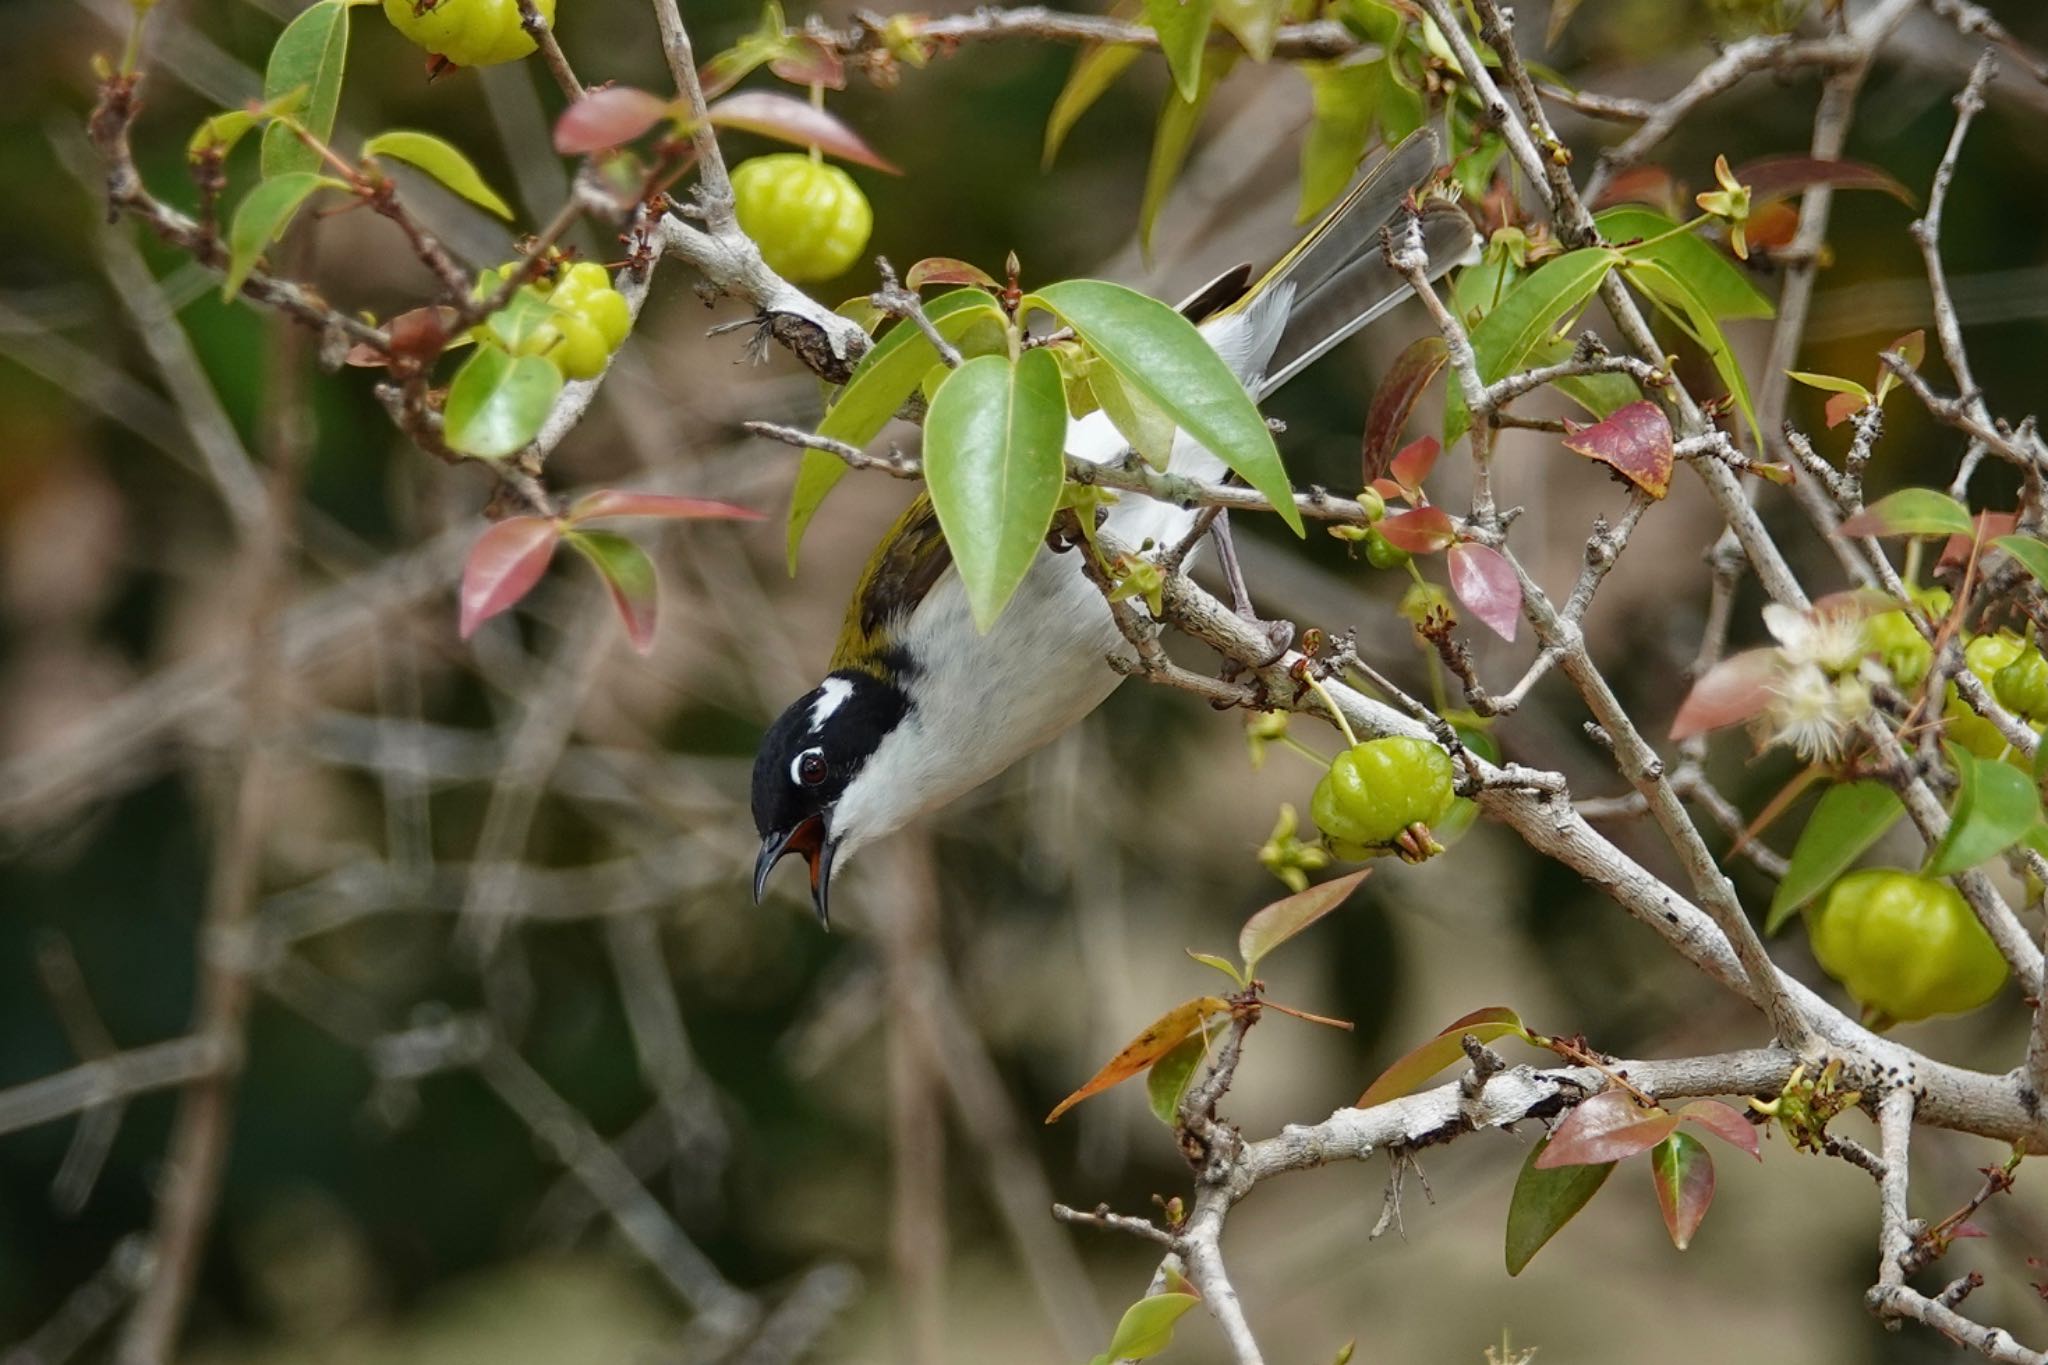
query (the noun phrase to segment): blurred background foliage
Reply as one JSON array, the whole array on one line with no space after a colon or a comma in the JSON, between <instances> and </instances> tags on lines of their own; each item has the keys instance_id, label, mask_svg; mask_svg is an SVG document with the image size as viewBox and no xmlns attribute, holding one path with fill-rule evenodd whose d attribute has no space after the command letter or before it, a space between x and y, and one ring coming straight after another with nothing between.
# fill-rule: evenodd
<instances>
[{"instance_id":1,"label":"blurred background foliage","mask_svg":"<svg viewBox=\"0 0 2048 1365\"><path fill-rule=\"evenodd\" d=\"M906 1360L899 1324L938 1297L947 1358L996 1362L1079 1358L1147 1279L1146 1248L1054 1228L1036 1194L1133 1210L1183 1187L1181 1160L1136 1093L1116 1092L1046 1130L1037 1119L1159 1008L1209 984L1180 948L1219 949L1278 887L1253 859L1282 800L1305 806L1314 772L1280 751L1254 772L1236 719L1164 691L1127 687L1087 726L921 832L853 867L838 932L820 935L789 881L758 911L747 904L746 770L759 727L823 668L848 581L906 489L852 479L787 580L776 524L661 531L664 619L652 659L630 654L580 564L558 565L528 611L458 645L451 585L486 482L426 459L391 430L360 371L306 377L301 525L287 586L298 620L353 619L292 673L262 862L262 974L220 1219L187 1337L192 1360L454 1363L738 1359ZM0 71L0 761L0 853L0 1089L73 1066L82 1009L126 1048L187 1028L223 749L238 725L233 694L205 666L237 648L236 538L136 315L138 281L171 305L241 444L260 453L280 349L274 323L218 300L206 274L104 215L80 132L93 53L118 48L120 0L11 0ZM1762 1168L1723 1161L1721 1202L1691 1252L1669 1249L1644 1179L1631 1171L1517 1281L1500 1269L1501 1216L1527 1136L1485 1135L1428 1158L1434 1205L1410 1189L1403 1234L1368 1243L1384 1171L1346 1167L1277 1182L1231 1223L1238 1284L1275 1359L1326 1359L1355 1334L1366 1358L1474 1361L1506 1335L1557 1360L1760 1358L1890 1362L1947 1357L1932 1333L1882 1334L1860 1312L1874 1205L1863 1174L1770 1145ZM1031 281L1102 273L1174 296L1218 266L1285 245L1307 90L1284 66L1239 68L1218 97L1147 266L1131 240L1163 68L1141 61L1040 171L1040 131L1072 52L1019 40L972 47L879 90L855 82L833 105L906 175L857 174L876 206L875 250L901 264L943 253L994 265L1015 248ZM1487 1003L1626 1056L1759 1044L1761 1021L1681 967L1591 888L1485 826L1431 866L1381 868L1350 908L1274 958L1265 973L1279 999L1358 1022L1348 1036L1274 1017L1256 1031L1229 1112L1253 1132L1327 1115L1416 1039ZM648 483L780 509L794 462L737 423L815 416L816 384L779 352L755 366L672 268L596 412L549 467L552 484ZM0 1337L25 1365L117 1303L150 1212L173 1100L162 1092L129 1103L100 1171L79 1169L74 1120L0 1137ZM2037 408L2048 327L2048 91L2008 70L1963 159L1944 245L1993 410ZM543 145L558 96L531 62L427 80L421 56L369 8L357 11L342 140L401 125L451 137L538 222L558 202L564 166ZM434 1066L450 1027L479 1018L629 1163L718 1274L805 1330L794 1339L717 1340L561 1171L562 1115L520 1106L517 1071ZM1674 708L1699 631L1710 509L1684 482L1618 570L1590 626L1621 695L1652 729ZM157 192L184 204L183 142L204 115L247 99L291 0L167 0L154 20L138 154ZM1929 319L1906 207L1855 194L1840 200L1804 368L1865 376L1882 344ZM1668 95L1740 21L1724 0L1588 0L1549 64L1608 94ZM1849 152L1924 188L1974 50L1923 15L1888 50L1865 91ZM1419 686L1421 663L1392 607L1404 581L1256 527L1240 534L1266 611L1360 632L1367 655ZM1318 367L1275 402L1296 481L1355 487L1358 429L1378 372L1421 322L1403 313ZM481 971L456 918L509 745L554 726L503 947ZM1537 436L1508 446L1501 477L1544 581L1566 582L1612 486ZM1713 161L1804 149L1816 90L1805 78L1754 78L1673 137L1659 159L1699 188ZM302 235L302 268L338 303L390 313L420 299L429 281L386 223L351 213ZM2048 1253L2048 1223L2025 1175L1955 1262L1991 1273L1989 1317L2040 1326L2026 1255ZM560 39L585 80L663 83L651 14L624 0L563 4ZM1580 796L1619 789L1559 678L1498 732L1508 756L1568 772ZM1914 1032L1914 1045L1995 1070L2019 1055L2024 1015L2015 1000ZM1959 441L1894 401L1878 481L1947 481ZM506 230L409 181L456 251L480 267L509 250ZM1930 1135L1926 1199L1963 1198L1990 1146ZM1790 774L1727 741L1717 773L1753 812ZM738 0L689 6L700 54L732 42L757 16ZM1834 581L1781 494L1765 490L1766 513L1822 584ZM148 732L57 784L47 774L115 724ZM955 1013L917 1018L918 964L937 960ZM2048 23L2028 0L1988 6L2036 46ZM1529 648L1482 645L1488 678L1512 677ZM1221 1358L1198 1316L1174 1358ZM1650 832L1620 830L1634 856L1671 870ZM1796 931L1780 960L1820 982ZM1585 154L1612 132L1565 118ZM1817 428L1818 397L1799 392L1791 415ZM1769 888L1736 863L1737 881L1760 908ZM867 289L857 270L823 297ZM1990 472L1980 502L2010 503Z\"/></svg>"}]
</instances>

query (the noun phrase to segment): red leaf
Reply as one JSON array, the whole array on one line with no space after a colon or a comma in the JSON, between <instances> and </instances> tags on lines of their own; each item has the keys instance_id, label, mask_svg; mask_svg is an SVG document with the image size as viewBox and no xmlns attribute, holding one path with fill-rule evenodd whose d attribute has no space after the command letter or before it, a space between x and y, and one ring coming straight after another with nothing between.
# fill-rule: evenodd
<instances>
[{"instance_id":1,"label":"red leaf","mask_svg":"<svg viewBox=\"0 0 2048 1365\"><path fill-rule=\"evenodd\" d=\"M606 517L645 517L670 520L695 519L761 520L764 514L745 507L722 501L640 491L615 489L595 491L578 500L570 509L568 521L573 524Z\"/></svg>"},{"instance_id":2,"label":"red leaf","mask_svg":"<svg viewBox=\"0 0 2048 1365\"><path fill-rule=\"evenodd\" d=\"M1921 368L1925 360L1926 338L1924 329L1916 329L1892 341L1885 349L1888 352L1898 352L1911 369L1917 370Z\"/></svg>"},{"instance_id":3,"label":"red leaf","mask_svg":"<svg viewBox=\"0 0 2048 1365\"><path fill-rule=\"evenodd\" d=\"M1733 173L1736 180L1750 188L1755 202L1780 198L1822 185L1840 189L1878 190L1889 194L1911 207L1915 202L1913 195L1903 184L1881 169L1853 161L1819 159L1796 155L1761 157L1735 169Z\"/></svg>"},{"instance_id":4,"label":"red leaf","mask_svg":"<svg viewBox=\"0 0 2048 1365\"><path fill-rule=\"evenodd\" d=\"M608 149L638 138L671 113L672 103L646 91L626 86L614 86L590 92L567 108L559 118L554 129L554 149L562 155L578 155Z\"/></svg>"},{"instance_id":5,"label":"red leaf","mask_svg":"<svg viewBox=\"0 0 2048 1365\"><path fill-rule=\"evenodd\" d=\"M1429 554L1444 549L1455 541L1455 531L1447 514L1438 507L1422 506L1388 516L1377 523L1377 527L1390 543L1412 554Z\"/></svg>"},{"instance_id":6,"label":"red leaf","mask_svg":"<svg viewBox=\"0 0 2048 1365\"><path fill-rule=\"evenodd\" d=\"M713 124L761 134L816 149L839 159L897 175L901 170L878 154L839 118L802 100L770 91L745 91L717 101L709 107L708 118Z\"/></svg>"},{"instance_id":7,"label":"red leaf","mask_svg":"<svg viewBox=\"0 0 2048 1365\"><path fill-rule=\"evenodd\" d=\"M471 548L465 563L459 597L460 605L459 632L462 639L469 639L481 623L515 605L537 583L549 563L561 532L554 519L536 516L521 516L502 520L487 528Z\"/></svg>"},{"instance_id":8,"label":"red leaf","mask_svg":"<svg viewBox=\"0 0 2048 1365\"><path fill-rule=\"evenodd\" d=\"M769 69L776 76L793 84L806 87L818 85L835 90L845 89L844 65L835 50L810 34L797 34L791 36L787 51L769 62Z\"/></svg>"},{"instance_id":9,"label":"red leaf","mask_svg":"<svg viewBox=\"0 0 2048 1365\"><path fill-rule=\"evenodd\" d=\"M1452 545L1448 557L1449 578L1454 592L1462 603L1506 641L1514 641L1522 605L1522 589L1516 574L1505 556L1490 547L1468 542Z\"/></svg>"},{"instance_id":10,"label":"red leaf","mask_svg":"<svg viewBox=\"0 0 2048 1365\"><path fill-rule=\"evenodd\" d=\"M1825 408L1826 425L1831 429L1852 418L1865 407L1867 401L1862 395L1845 392L1833 393L1826 401Z\"/></svg>"},{"instance_id":11,"label":"red leaf","mask_svg":"<svg viewBox=\"0 0 2048 1365\"><path fill-rule=\"evenodd\" d=\"M2014 534L2017 526L2017 514L2010 512L1983 512L1974 517L1977 543L1987 543L2000 536ZM1938 562L1940 567L1965 564L1969 558L1972 542L1971 538L1954 534L1945 544Z\"/></svg>"},{"instance_id":12,"label":"red leaf","mask_svg":"<svg viewBox=\"0 0 2048 1365\"><path fill-rule=\"evenodd\" d=\"M1362 450L1363 481L1369 483L1386 473L1395 459L1395 449L1418 400L1448 360L1447 344L1441 336L1432 334L1417 340L1401 352L1374 395L1365 426Z\"/></svg>"},{"instance_id":13,"label":"red leaf","mask_svg":"<svg viewBox=\"0 0 2048 1365\"><path fill-rule=\"evenodd\" d=\"M450 329L458 316L456 310L443 304L413 309L392 317L383 326L391 341L391 355L387 356L366 343L359 343L350 348L344 361L351 366L378 367L387 365L393 358L406 357L424 364L436 357L447 345Z\"/></svg>"},{"instance_id":14,"label":"red leaf","mask_svg":"<svg viewBox=\"0 0 2048 1365\"><path fill-rule=\"evenodd\" d=\"M1800 223L1800 212L1786 201L1778 200L1754 206L1745 231L1748 243L1752 249L1773 249L1788 246L1796 237Z\"/></svg>"},{"instance_id":15,"label":"red leaf","mask_svg":"<svg viewBox=\"0 0 2048 1365\"><path fill-rule=\"evenodd\" d=\"M1407 493L1411 501L1420 501L1423 483L1440 453L1440 441L1434 436L1425 436L1405 447L1394 457L1388 471L1397 485Z\"/></svg>"},{"instance_id":16,"label":"red leaf","mask_svg":"<svg viewBox=\"0 0 2048 1365\"><path fill-rule=\"evenodd\" d=\"M1539 1170L1564 1166L1602 1164L1621 1160L1651 1149L1671 1135L1680 1121L1676 1115L1643 1109L1625 1092L1617 1089L1600 1092L1580 1105L1558 1127L1545 1151L1534 1163Z\"/></svg>"},{"instance_id":17,"label":"red leaf","mask_svg":"<svg viewBox=\"0 0 2048 1365\"><path fill-rule=\"evenodd\" d=\"M1681 1120L1694 1122L1761 1161L1760 1143L1756 1126L1748 1122L1739 1111L1719 1101L1699 1100L1687 1104L1677 1111Z\"/></svg>"},{"instance_id":18,"label":"red leaf","mask_svg":"<svg viewBox=\"0 0 2048 1365\"><path fill-rule=\"evenodd\" d=\"M929 257L916 262L906 273L903 280L905 288L913 292L919 291L927 284L975 285L993 288L998 287L997 282L984 271L968 262L948 257Z\"/></svg>"},{"instance_id":19,"label":"red leaf","mask_svg":"<svg viewBox=\"0 0 2048 1365\"><path fill-rule=\"evenodd\" d=\"M1593 207L1599 209L1625 203L1641 203L1659 209L1671 218L1678 219L1685 217L1681 207L1683 196L1678 185L1668 170L1658 165L1640 165L1621 172L1611 179Z\"/></svg>"},{"instance_id":20,"label":"red leaf","mask_svg":"<svg viewBox=\"0 0 2048 1365\"><path fill-rule=\"evenodd\" d=\"M591 562L605 582L634 650L643 655L651 651L655 635L658 601L658 582L652 560L636 544L615 532L576 530L565 533L568 542Z\"/></svg>"},{"instance_id":21,"label":"red leaf","mask_svg":"<svg viewBox=\"0 0 2048 1365\"><path fill-rule=\"evenodd\" d=\"M1950 1240L1987 1238L1989 1234L1982 1226L1969 1221L1964 1221L1954 1226L1947 1235Z\"/></svg>"},{"instance_id":22,"label":"red leaf","mask_svg":"<svg viewBox=\"0 0 2048 1365\"><path fill-rule=\"evenodd\" d=\"M1675 1247L1682 1251L1688 1246L1711 1204L1715 1190L1715 1177L1710 1153L1698 1140L1680 1130L1653 1150L1651 1158L1653 1185L1668 1232Z\"/></svg>"},{"instance_id":23,"label":"red leaf","mask_svg":"<svg viewBox=\"0 0 2048 1365\"><path fill-rule=\"evenodd\" d=\"M1672 430L1668 419L1657 403L1643 400L1623 406L1601 422L1585 427L1568 421L1565 447L1608 465L1655 499L1662 499L1668 491L1674 459Z\"/></svg>"},{"instance_id":24,"label":"red leaf","mask_svg":"<svg viewBox=\"0 0 2048 1365\"><path fill-rule=\"evenodd\" d=\"M1670 738L1676 742L1748 719L1763 710L1771 698L1770 686L1779 668L1778 652L1770 647L1742 652L1721 661L1694 683L1672 723Z\"/></svg>"},{"instance_id":25,"label":"red leaf","mask_svg":"<svg viewBox=\"0 0 2048 1365\"><path fill-rule=\"evenodd\" d=\"M1382 477L1373 480L1368 487L1379 494L1384 501L1391 501L1398 499L1404 502L1408 501L1408 494L1390 478Z\"/></svg>"}]
</instances>

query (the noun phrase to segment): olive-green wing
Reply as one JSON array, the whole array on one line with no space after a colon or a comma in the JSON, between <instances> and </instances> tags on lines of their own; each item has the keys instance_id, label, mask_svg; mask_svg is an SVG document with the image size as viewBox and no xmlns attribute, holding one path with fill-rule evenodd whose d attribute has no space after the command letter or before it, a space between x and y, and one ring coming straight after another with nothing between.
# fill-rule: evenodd
<instances>
[{"instance_id":1,"label":"olive-green wing","mask_svg":"<svg viewBox=\"0 0 2048 1365\"><path fill-rule=\"evenodd\" d=\"M853 668L872 672L880 668L879 658L894 642L902 621L917 607L953 561L929 496L921 493L908 507L884 539L856 587L831 663L832 669Z\"/></svg>"}]
</instances>

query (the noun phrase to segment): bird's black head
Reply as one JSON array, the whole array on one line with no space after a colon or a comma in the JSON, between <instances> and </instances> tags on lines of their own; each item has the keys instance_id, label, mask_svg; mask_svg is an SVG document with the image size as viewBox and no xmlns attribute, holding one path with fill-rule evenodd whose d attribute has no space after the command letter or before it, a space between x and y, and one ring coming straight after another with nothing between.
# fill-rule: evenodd
<instances>
[{"instance_id":1,"label":"bird's black head","mask_svg":"<svg viewBox=\"0 0 2048 1365\"><path fill-rule=\"evenodd\" d=\"M828 891L834 853L839 843L833 824L833 810L887 734L897 726L908 710L908 699L895 684L865 672L841 669L788 707L763 736L752 776L752 811L762 843L752 888L758 904L771 869L787 853L801 853L809 865L814 905L821 922L828 922Z\"/></svg>"}]
</instances>

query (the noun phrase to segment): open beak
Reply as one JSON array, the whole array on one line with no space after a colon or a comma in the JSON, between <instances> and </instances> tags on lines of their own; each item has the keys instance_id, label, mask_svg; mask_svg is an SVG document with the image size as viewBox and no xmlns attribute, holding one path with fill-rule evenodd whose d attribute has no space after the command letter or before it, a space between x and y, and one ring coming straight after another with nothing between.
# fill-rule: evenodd
<instances>
[{"instance_id":1,"label":"open beak","mask_svg":"<svg viewBox=\"0 0 2048 1365\"><path fill-rule=\"evenodd\" d=\"M777 863L789 853L801 853L808 864L813 902L820 924L829 930L828 896L834 845L827 835L823 816L815 815L806 818L788 831L772 833L765 837L757 860L753 883L753 897L756 904L762 899L768 877Z\"/></svg>"}]
</instances>

